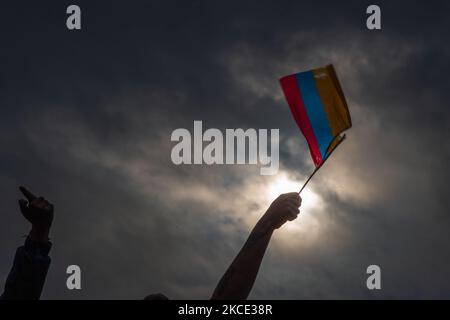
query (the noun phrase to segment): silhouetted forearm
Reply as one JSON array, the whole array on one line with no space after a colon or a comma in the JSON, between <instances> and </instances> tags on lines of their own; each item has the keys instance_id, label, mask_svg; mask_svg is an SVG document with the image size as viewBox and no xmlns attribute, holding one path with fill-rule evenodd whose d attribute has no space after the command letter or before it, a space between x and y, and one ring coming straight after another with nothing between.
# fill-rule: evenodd
<instances>
[{"instance_id":1,"label":"silhouetted forearm","mask_svg":"<svg viewBox=\"0 0 450 320\"><path fill-rule=\"evenodd\" d=\"M49 266L51 261L48 255L52 244L48 241L43 243L33 241L29 238L27 238L24 246L19 247L16 252L12 269L11 270L6 281L4 293L0 296L0 300L39 300L44 284Z\"/></svg>"},{"instance_id":2,"label":"silhouetted forearm","mask_svg":"<svg viewBox=\"0 0 450 320\"><path fill-rule=\"evenodd\" d=\"M273 233L273 229L265 226L263 222L259 221L252 231L249 237L241 250L227 270L219 282L211 298L211 299L230 300L243 300L247 298L252 288L258 273L259 268L270 240Z\"/></svg>"}]
</instances>

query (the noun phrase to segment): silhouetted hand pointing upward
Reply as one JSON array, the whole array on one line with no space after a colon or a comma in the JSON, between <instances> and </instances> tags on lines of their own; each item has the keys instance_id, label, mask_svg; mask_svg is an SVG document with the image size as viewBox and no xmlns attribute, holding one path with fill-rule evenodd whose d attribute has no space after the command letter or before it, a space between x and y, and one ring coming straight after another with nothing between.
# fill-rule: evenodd
<instances>
[{"instance_id":1,"label":"silhouetted hand pointing upward","mask_svg":"<svg viewBox=\"0 0 450 320\"><path fill-rule=\"evenodd\" d=\"M52 245L48 238L51 225L53 221L54 209L53 205L42 197L38 197L22 186L18 187L26 199L21 199L18 201L22 215L31 223L32 227L24 245L18 248L15 255L13 265L5 284L5 289L3 293L0 297L0 300L36 300L40 298L50 264L51 260L48 254Z\"/></svg>"},{"instance_id":2,"label":"silhouetted hand pointing upward","mask_svg":"<svg viewBox=\"0 0 450 320\"><path fill-rule=\"evenodd\" d=\"M47 241L50 229L53 219L53 213L54 209L53 204L49 203L45 198L41 197L37 197L23 186L19 187L19 188L27 200L21 199L19 201L19 205L22 213L25 218L32 224L32 228L29 235L31 240L38 242L43 242Z\"/></svg>"}]
</instances>

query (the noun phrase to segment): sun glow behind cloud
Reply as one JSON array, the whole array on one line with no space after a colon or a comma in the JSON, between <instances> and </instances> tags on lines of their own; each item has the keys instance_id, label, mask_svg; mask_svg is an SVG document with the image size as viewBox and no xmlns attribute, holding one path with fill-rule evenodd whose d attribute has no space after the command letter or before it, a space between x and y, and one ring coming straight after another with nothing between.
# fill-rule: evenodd
<instances>
[{"instance_id":1,"label":"sun glow behind cloud","mask_svg":"<svg viewBox=\"0 0 450 320\"><path fill-rule=\"evenodd\" d=\"M300 213L297 219L291 222L286 223L286 225L282 227L291 233L294 232L303 232L306 230L311 233L311 229L317 229L319 226L318 218L313 214L320 210L323 206L321 197L309 186L303 190L301 194L302 202L300 209ZM266 197L269 202L273 201L277 197L281 194L290 192L294 192L300 189L301 185L301 182L292 180L285 172L282 172L267 186Z\"/></svg>"}]
</instances>

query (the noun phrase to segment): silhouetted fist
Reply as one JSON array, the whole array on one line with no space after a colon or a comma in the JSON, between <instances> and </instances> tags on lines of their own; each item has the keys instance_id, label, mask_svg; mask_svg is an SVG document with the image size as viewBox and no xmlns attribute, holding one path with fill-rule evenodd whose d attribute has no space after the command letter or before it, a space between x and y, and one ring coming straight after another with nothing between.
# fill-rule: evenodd
<instances>
[{"instance_id":1,"label":"silhouetted fist","mask_svg":"<svg viewBox=\"0 0 450 320\"><path fill-rule=\"evenodd\" d=\"M265 213L262 218L264 225L265 225L272 229L276 229L280 228L283 224L289 221L296 219L299 212L299 208L301 204L302 199L297 192L293 192L280 195L277 199L275 199Z\"/></svg>"},{"instance_id":2,"label":"silhouetted fist","mask_svg":"<svg viewBox=\"0 0 450 320\"><path fill-rule=\"evenodd\" d=\"M30 238L34 241L38 241L40 242L48 240L48 236L53 219L54 206L42 197L37 197L23 186L19 187L19 188L22 193L27 200L23 199L20 199L19 202L20 209L23 215L32 225L32 229L30 232Z\"/></svg>"}]
</instances>

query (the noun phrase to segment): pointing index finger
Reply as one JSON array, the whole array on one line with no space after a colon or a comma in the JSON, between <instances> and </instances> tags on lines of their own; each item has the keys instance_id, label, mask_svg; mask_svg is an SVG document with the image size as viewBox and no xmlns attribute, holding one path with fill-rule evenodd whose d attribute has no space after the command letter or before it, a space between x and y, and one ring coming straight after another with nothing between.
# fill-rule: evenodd
<instances>
[{"instance_id":1,"label":"pointing index finger","mask_svg":"<svg viewBox=\"0 0 450 320\"><path fill-rule=\"evenodd\" d=\"M22 186L19 187L20 190L27 199L30 202L37 198L36 196L24 187Z\"/></svg>"}]
</instances>

